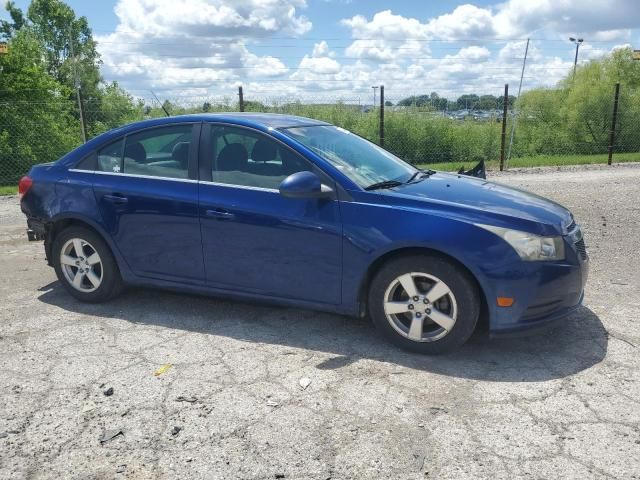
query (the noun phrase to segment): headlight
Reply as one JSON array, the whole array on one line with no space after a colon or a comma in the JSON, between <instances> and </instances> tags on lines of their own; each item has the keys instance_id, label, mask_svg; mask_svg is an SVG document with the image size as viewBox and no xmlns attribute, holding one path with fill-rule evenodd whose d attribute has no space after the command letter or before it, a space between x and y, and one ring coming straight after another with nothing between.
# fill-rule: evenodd
<instances>
[{"instance_id":1,"label":"headlight","mask_svg":"<svg viewBox=\"0 0 640 480\"><path fill-rule=\"evenodd\" d=\"M488 225L480 224L476 225L497 235L507 242L512 247L524 261L538 261L563 260L565 256L564 242L562 237L542 237L531 233Z\"/></svg>"}]
</instances>

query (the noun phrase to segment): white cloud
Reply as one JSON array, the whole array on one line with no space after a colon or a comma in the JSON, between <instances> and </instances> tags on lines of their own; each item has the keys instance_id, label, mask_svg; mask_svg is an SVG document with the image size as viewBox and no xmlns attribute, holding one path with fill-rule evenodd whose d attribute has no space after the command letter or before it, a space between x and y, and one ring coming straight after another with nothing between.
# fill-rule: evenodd
<instances>
[{"instance_id":1,"label":"white cloud","mask_svg":"<svg viewBox=\"0 0 640 480\"><path fill-rule=\"evenodd\" d=\"M98 45L104 64L103 68L105 77L118 80L129 88L150 89L199 88L240 79L248 73L255 77L276 77L284 75L288 70L281 60L271 55L256 55L245 46L252 41L277 34L288 35L300 35L311 29L311 22L299 13L298 9L306 7L304 0L120 0L114 9L120 21L114 33L97 37Z\"/></svg>"},{"instance_id":2,"label":"white cloud","mask_svg":"<svg viewBox=\"0 0 640 480\"><path fill-rule=\"evenodd\" d=\"M121 80L126 88L167 90L167 95L188 92L229 92L241 82L248 92L267 95L276 92L281 95L335 98L369 97L372 85L385 84L387 97L434 91L453 96L468 92L499 94L504 83L518 86L526 37L552 39L546 43L535 40L530 43L524 87L553 85L572 69L574 49L567 37L578 36L586 38L580 50L580 62L596 58L611 50L599 42L629 43L640 27L637 0L582 0L578 5L572 0L505 0L488 7L466 4L455 6L448 13L432 18L402 16L390 10L379 11L372 16L355 15L340 21L351 40L334 42L318 41L297 59L283 58L293 50L268 48L270 38L277 37L277 43L296 45L296 38L311 30L311 21L304 16L305 0L119 0L116 7L119 23L114 33L97 38L104 63L103 73L107 80Z\"/></svg>"},{"instance_id":3,"label":"white cloud","mask_svg":"<svg viewBox=\"0 0 640 480\"><path fill-rule=\"evenodd\" d=\"M536 31L545 30L563 33L594 33L640 27L640 19L637 0L582 0L578 3L574 0L510 0L498 7L494 19L494 28L498 36L516 36L525 35Z\"/></svg>"},{"instance_id":4,"label":"white cloud","mask_svg":"<svg viewBox=\"0 0 640 480\"><path fill-rule=\"evenodd\" d=\"M470 4L466 4L455 8L452 13L442 15L429 21L425 27L430 37L441 39L465 39L472 38L476 39L494 36L494 19L492 13L489 9L480 8Z\"/></svg>"},{"instance_id":5,"label":"white cloud","mask_svg":"<svg viewBox=\"0 0 640 480\"><path fill-rule=\"evenodd\" d=\"M395 59L428 54L429 50L424 42L427 38L426 27L417 20L412 18L408 18L393 14L389 9L375 14L370 22L363 15L357 15L349 19L344 19L340 22L351 29L351 35L355 39L345 52L347 56L382 61L389 61Z\"/></svg>"},{"instance_id":6,"label":"white cloud","mask_svg":"<svg viewBox=\"0 0 640 480\"><path fill-rule=\"evenodd\" d=\"M303 8L307 3L303 0L284 0L280 1L260 0L120 0L114 10L120 21L118 29L137 32L141 34L156 36L197 36L209 38L219 36L260 36L279 32L299 35L311 30L311 22L303 16L297 15L296 8Z\"/></svg>"}]
</instances>

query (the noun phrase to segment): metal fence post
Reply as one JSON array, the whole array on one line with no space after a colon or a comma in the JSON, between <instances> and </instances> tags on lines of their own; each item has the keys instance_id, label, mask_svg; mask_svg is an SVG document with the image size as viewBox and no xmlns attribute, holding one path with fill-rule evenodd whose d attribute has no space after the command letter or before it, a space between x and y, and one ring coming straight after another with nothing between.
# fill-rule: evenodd
<instances>
[{"instance_id":1,"label":"metal fence post","mask_svg":"<svg viewBox=\"0 0 640 480\"><path fill-rule=\"evenodd\" d=\"M384 101L385 103L384 96L384 85L380 85L380 108L379 131L379 143L380 147L384 147Z\"/></svg>"},{"instance_id":2,"label":"metal fence post","mask_svg":"<svg viewBox=\"0 0 640 480\"><path fill-rule=\"evenodd\" d=\"M618 82L615 86L614 103L613 110L612 121L609 139L608 154L608 165L612 165L612 161L614 146L615 137L615 133L617 118L619 98L620 83Z\"/></svg>"},{"instance_id":3,"label":"metal fence post","mask_svg":"<svg viewBox=\"0 0 640 480\"><path fill-rule=\"evenodd\" d=\"M239 110L240 112L244 112L244 104L243 91L243 87L241 86L238 87L239 105Z\"/></svg>"},{"instance_id":4,"label":"metal fence post","mask_svg":"<svg viewBox=\"0 0 640 480\"><path fill-rule=\"evenodd\" d=\"M503 112L502 122L501 137L500 162L500 171L504 171L505 152L506 136L506 132L508 109L508 84L505 84L504 89Z\"/></svg>"}]
</instances>

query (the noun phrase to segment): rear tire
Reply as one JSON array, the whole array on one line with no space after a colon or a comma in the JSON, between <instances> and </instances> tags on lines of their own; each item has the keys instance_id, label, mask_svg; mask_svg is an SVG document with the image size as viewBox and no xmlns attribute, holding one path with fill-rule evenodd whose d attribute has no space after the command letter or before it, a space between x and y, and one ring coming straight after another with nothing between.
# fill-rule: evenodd
<instances>
[{"instance_id":1,"label":"rear tire","mask_svg":"<svg viewBox=\"0 0 640 480\"><path fill-rule=\"evenodd\" d=\"M467 272L453 262L439 256L426 254L402 257L390 261L381 268L372 279L369 290L368 302L369 312L376 327L388 340L404 349L424 354L439 354L457 349L468 340L476 327L480 310L480 296L476 282Z\"/></svg>"},{"instance_id":2,"label":"rear tire","mask_svg":"<svg viewBox=\"0 0 640 480\"><path fill-rule=\"evenodd\" d=\"M68 292L78 300L89 303L99 303L107 301L119 295L123 289L123 285L117 264L108 246L100 236L90 229L77 226L73 226L63 230L55 237L52 247L52 261L57 277Z\"/></svg>"}]
</instances>

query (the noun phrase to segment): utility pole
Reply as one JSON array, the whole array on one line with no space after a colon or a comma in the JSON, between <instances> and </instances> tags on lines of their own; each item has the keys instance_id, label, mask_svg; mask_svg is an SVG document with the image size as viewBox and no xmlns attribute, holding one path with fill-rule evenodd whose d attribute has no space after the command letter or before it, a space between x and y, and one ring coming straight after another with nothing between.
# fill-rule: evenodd
<instances>
[{"instance_id":1,"label":"utility pole","mask_svg":"<svg viewBox=\"0 0 640 480\"><path fill-rule=\"evenodd\" d=\"M520 101L521 91L522 87L528 53L529 46L530 42L530 38L527 38L521 74L518 91L518 95L516 101L516 106ZM514 118L512 124L510 135L510 139L506 163L507 167L511 156L511 152L514 139L514 135L518 116L518 107L516 107L515 112ZM508 96L507 99L508 102Z\"/></svg>"},{"instance_id":2,"label":"utility pole","mask_svg":"<svg viewBox=\"0 0 640 480\"><path fill-rule=\"evenodd\" d=\"M378 90L379 86L373 86L371 87L373 90L373 106L375 109L376 102L376 98L377 88Z\"/></svg>"},{"instance_id":3,"label":"utility pole","mask_svg":"<svg viewBox=\"0 0 640 480\"><path fill-rule=\"evenodd\" d=\"M87 131L82 100L81 91L81 86L78 74L77 63L77 58L75 58L73 37L70 34L69 41L69 48L73 63L74 83L74 89L76 93L77 103L78 101L79 116L83 141L83 143L87 143Z\"/></svg>"},{"instance_id":4,"label":"utility pole","mask_svg":"<svg viewBox=\"0 0 640 480\"><path fill-rule=\"evenodd\" d=\"M579 48L580 46L584 40L583 38L577 38L571 37L568 39L576 45L576 49L574 61L573 78L575 80L576 71L577 65Z\"/></svg>"}]
</instances>

